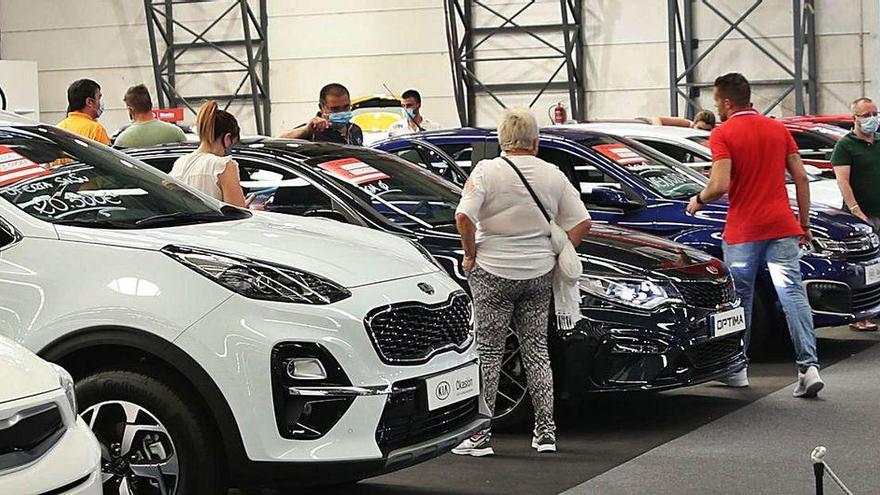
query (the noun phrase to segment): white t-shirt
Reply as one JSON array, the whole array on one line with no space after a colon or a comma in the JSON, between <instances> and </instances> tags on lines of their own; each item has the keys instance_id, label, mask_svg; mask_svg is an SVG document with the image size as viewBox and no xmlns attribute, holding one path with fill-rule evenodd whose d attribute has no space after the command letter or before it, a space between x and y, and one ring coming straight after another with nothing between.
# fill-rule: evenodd
<instances>
[{"instance_id":1,"label":"white t-shirt","mask_svg":"<svg viewBox=\"0 0 880 495\"><path fill-rule=\"evenodd\" d=\"M189 154L179 157L175 162L169 175L174 178L210 196L222 201L223 197L222 191L219 186L218 177L225 169L227 164L233 160L229 156L218 156L211 153L196 151Z\"/></svg>"},{"instance_id":2,"label":"white t-shirt","mask_svg":"<svg viewBox=\"0 0 880 495\"><path fill-rule=\"evenodd\" d=\"M501 158L480 161L471 173L456 212L466 214L477 226L476 240L477 246L476 263L489 273L506 279L523 280L539 277L551 271L555 265L555 256L551 245L549 224L512 167ZM563 230L568 231L590 217L577 190L557 167L534 156L507 156L524 175L549 215Z\"/></svg>"},{"instance_id":3,"label":"white t-shirt","mask_svg":"<svg viewBox=\"0 0 880 495\"><path fill-rule=\"evenodd\" d=\"M392 124L389 128L389 137L421 132L418 128L414 129L409 125L409 120L405 117ZM437 130L441 128L441 125L422 116L422 120L419 125L424 131Z\"/></svg>"}]
</instances>

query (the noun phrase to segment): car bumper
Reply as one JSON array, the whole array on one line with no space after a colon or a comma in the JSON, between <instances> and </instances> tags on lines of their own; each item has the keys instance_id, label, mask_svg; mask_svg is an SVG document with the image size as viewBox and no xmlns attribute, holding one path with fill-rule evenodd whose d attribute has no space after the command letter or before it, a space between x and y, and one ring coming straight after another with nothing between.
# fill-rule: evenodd
<instances>
[{"instance_id":1,"label":"car bumper","mask_svg":"<svg viewBox=\"0 0 880 495\"><path fill-rule=\"evenodd\" d=\"M814 323L816 327L835 326L861 320L874 318L880 315L880 283L866 284L866 270L868 266L880 263L880 260L871 260L864 262L846 262L806 257L802 258L802 267L807 267L803 283L813 312Z\"/></svg>"},{"instance_id":2,"label":"car bumper","mask_svg":"<svg viewBox=\"0 0 880 495\"><path fill-rule=\"evenodd\" d=\"M739 371L747 365L742 344L743 331L715 338L709 338L706 319L711 312L692 308L676 307L645 315L604 312L602 319L582 321L574 331L558 335L553 344L555 367L563 397L588 392L664 390L694 385L717 379Z\"/></svg>"},{"instance_id":3,"label":"car bumper","mask_svg":"<svg viewBox=\"0 0 880 495\"><path fill-rule=\"evenodd\" d=\"M99 444L89 428L81 418L73 416L68 407L63 406L67 399L61 390L21 400L20 409L54 400L63 411L66 430L54 445L38 459L20 468L13 468L6 472L0 472L0 494L38 494L50 493L60 495L99 495L103 493L101 485L101 457ZM3 404L4 411L11 404Z\"/></svg>"},{"instance_id":4,"label":"car bumper","mask_svg":"<svg viewBox=\"0 0 880 495\"><path fill-rule=\"evenodd\" d=\"M251 475L239 462L269 463L275 471L296 473L299 468L294 464L304 464L311 474L323 464L330 466L345 463L389 464L388 470L401 460L377 442L377 432L391 396L387 394L355 394L341 418L320 438L309 440L283 439L275 420L274 393L270 370L272 350L279 344L294 342L316 344L327 350L339 364L353 388L386 389L407 381L418 380L476 362L477 356L473 341L463 350L451 350L437 354L425 363L416 365L389 365L380 359L364 325L364 317L373 310L393 303L417 301L429 304L441 303L461 288L440 271L351 289L352 296L331 305L317 306L254 301L235 295L182 334L175 343L202 364L222 392L231 409L244 451L231 456L230 467L234 477ZM457 428L476 420L484 406L480 403L468 418L460 418L452 427ZM416 440L434 445L451 431L441 428L435 437ZM431 295L419 291L416 286L423 281L436 289Z\"/></svg>"}]
</instances>

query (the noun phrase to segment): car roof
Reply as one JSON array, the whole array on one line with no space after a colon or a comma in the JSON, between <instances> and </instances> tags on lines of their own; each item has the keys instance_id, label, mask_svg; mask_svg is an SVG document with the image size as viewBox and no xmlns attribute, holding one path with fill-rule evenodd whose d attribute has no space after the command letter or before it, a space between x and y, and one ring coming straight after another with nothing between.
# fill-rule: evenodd
<instances>
[{"instance_id":1,"label":"car roof","mask_svg":"<svg viewBox=\"0 0 880 495\"><path fill-rule=\"evenodd\" d=\"M26 126L39 125L39 122L28 119L21 116L13 112L5 111L0 110L0 126L19 126L24 125Z\"/></svg>"},{"instance_id":2,"label":"car roof","mask_svg":"<svg viewBox=\"0 0 880 495\"><path fill-rule=\"evenodd\" d=\"M237 148L264 149L271 151L313 156L322 152L329 153L342 150L363 151L363 150L376 151L366 147L324 142L315 142L306 140L256 136L242 138L236 146ZM171 143L141 148L130 148L122 151L126 152L143 153L153 151L159 151L173 149L194 149L199 146L199 142L183 142L181 143Z\"/></svg>"},{"instance_id":3,"label":"car roof","mask_svg":"<svg viewBox=\"0 0 880 495\"><path fill-rule=\"evenodd\" d=\"M615 135L628 136L668 138L674 138L709 137L710 132L692 128L673 126L657 126L648 124L626 123L583 123L570 126L587 130L598 131Z\"/></svg>"}]
</instances>

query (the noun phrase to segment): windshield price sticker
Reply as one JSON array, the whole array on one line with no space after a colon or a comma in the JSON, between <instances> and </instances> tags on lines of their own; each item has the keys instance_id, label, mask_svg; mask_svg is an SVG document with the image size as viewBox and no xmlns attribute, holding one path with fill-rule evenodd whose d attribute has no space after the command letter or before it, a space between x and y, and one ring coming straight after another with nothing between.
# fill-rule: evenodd
<instances>
[{"instance_id":1,"label":"windshield price sticker","mask_svg":"<svg viewBox=\"0 0 880 495\"><path fill-rule=\"evenodd\" d=\"M345 158L322 163L317 165L322 169L342 180L355 185L360 185L383 180L391 177L368 164L354 158Z\"/></svg>"},{"instance_id":2,"label":"windshield price sticker","mask_svg":"<svg viewBox=\"0 0 880 495\"><path fill-rule=\"evenodd\" d=\"M639 155L634 151L621 144L613 143L611 144L593 145L593 149L620 165L625 166L644 163L648 160Z\"/></svg>"},{"instance_id":3,"label":"windshield price sticker","mask_svg":"<svg viewBox=\"0 0 880 495\"><path fill-rule=\"evenodd\" d=\"M48 169L26 158L5 146L0 146L0 187L17 182L50 173Z\"/></svg>"}]
</instances>

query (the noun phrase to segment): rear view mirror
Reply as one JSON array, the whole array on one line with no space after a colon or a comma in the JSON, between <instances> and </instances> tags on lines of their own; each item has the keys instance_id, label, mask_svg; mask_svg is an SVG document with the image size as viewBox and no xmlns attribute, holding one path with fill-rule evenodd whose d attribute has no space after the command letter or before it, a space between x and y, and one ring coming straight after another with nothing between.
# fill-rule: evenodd
<instances>
[{"instance_id":1,"label":"rear view mirror","mask_svg":"<svg viewBox=\"0 0 880 495\"><path fill-rule=\"evenodd\" d=\"M633 211L644 207L641 203L632 200L627 196L625 192L617 188L598 186L594 188L585 196L588 202L599 207L608 208L614 208L621 209L625 211Z\"/></svg>"}]
</instances>

